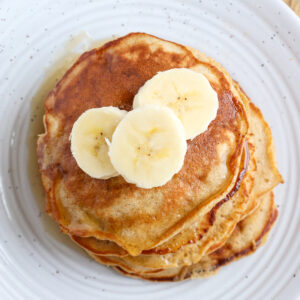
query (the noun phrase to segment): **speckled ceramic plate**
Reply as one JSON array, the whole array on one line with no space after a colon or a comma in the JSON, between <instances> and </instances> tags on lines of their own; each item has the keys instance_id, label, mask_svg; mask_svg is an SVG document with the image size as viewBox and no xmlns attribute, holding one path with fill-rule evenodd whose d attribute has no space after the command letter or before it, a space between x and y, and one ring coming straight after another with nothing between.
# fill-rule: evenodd
<instances>
[{"instance_id":1,"label":"speckled ceramic plate","mask_svg":"<svg viewBox=\"0 0 300 300\"><path fill-rule=\"evenodd\" d=\"M299 95L300 73L300 21L281 0L247 1L164 1L160 0L130 1L75 1L1 0L0 5L0 121L0 277L0 299L197 299L300 299L300 274L299 270L300 250L300 202L299 193L300 139L299 130L300 100ZM279 168L286 182L276 189L276 200L279 210L279 217L266 245L250 256L223 268L217 275L209 279L197 280L175 283L151 283L124 277L107 268L97 264L59 232L58 228L44 212L43 195L40 184L35 155L36 134L42 131L41 122L43 100L72 59L91 44L86 32L99 42L133 31L142 31L199 49L223 64L235 79L239 81L250 97L262 110L272 129L276 143Z\"/></svg>"}]
</instances>

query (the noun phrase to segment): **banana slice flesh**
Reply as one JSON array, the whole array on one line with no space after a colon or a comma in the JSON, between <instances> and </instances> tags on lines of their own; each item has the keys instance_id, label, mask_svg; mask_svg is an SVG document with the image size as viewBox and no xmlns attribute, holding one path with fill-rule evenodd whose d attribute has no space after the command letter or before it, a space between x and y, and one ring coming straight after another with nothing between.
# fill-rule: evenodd
<instances>
[{"instance_id":1,"label":"banana slice flesh","mask_svg":"<svg viewBox=\"0 0 300 300\"><path fill-rule=\"evenodd\" d=\"M173 110L182 123L186 134L186 139L192 139L203 132L206 131L210 122L216 118L218 107L218 98L217 94L210 84L206 77L200 73L184 68L175 68L163 72L159 72L142 86L134 98L133 107L136 108L150 104L166 106Z\"/></svg>"},{"instance_id":2,"label":"banana slice flesh","mask_svg":"<svg viewBox=\"0 0 300 300\"><path fill-rule=\"evenodd\" d=\"M184 128L181 123L172 110L166 107L152 106L143 107L130 111L122 120L117 127L112 137L112 141L109 150L109 154L113 166L124 178L127 182L136 184L139 187L147 189L163 185L166 183L182 168L187 147Z\"/></svg>"},{"instance_id":3,"label":"banana slice flesh","mask_svg":"<svg viewBox=\"0 0 300 300\"><path fill-rule=\"evenodd\" d=\"M103 107L99 108L95 108L85 111L76 121L73 126L70 137L71 143L71 152L77 163L80 168L91 177L99 179L107 179L119 175L112 165L108 153L108 147L107 140L111 141L112 136L115 129L124 116L126 115L127 111L121 110L115 107Z\"/></svg>"}]
</instances>

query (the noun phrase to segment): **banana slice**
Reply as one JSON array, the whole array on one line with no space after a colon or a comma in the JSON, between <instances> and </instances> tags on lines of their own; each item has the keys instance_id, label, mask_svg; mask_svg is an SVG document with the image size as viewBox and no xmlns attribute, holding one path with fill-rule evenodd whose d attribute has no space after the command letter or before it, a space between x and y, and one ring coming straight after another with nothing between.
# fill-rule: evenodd
<instances>
[{"instance_id":1,"label":"banana slice","mask_svg":"<svg viewBox=\"0 0 300 300\"><path fill-rule=\"evenodd\" d=\"M108 149L107 138L110 142L113 133L118 124L127 112L114 107L102 107L100 108L95 108L85 111L77 120L74 124L72 130L70 137L71 143L71 152L77 163L80 168L91 177L99 179L107 179L111 177L119 175L113 167L108 156Z\"/></svg>"},{"instance_id":2,"label":"banana slice","mask_svg":"<svg viewBox=\"0 0 300 300\"><path fill-rule=\"evenodd\" d=\"M136 184L139 187L147 189L163 185L167 182L182 168L187 147L184 129L181 123L172 110L166 107L155 106L151 105L136 109L129 112L122 120L117 127L112 137L112 141L109 150L109 154L113 166L124 178L127 182Z\"/></svg>"},{"instance_id":3,"label":"banana slice","mask_svg":"<svg viewBox=\"0 0 300 300\"><path fill-rule=\"evenodd\" d=\"M150 104L161 105L167 106L172 109L183 124L186 134L186 139L192 139L203 132L207 130L209 123L216 118L218 107L218 97L216 92L214 91L206 77L200 73L184 68L175 68L157 74L143 85L134 98L133 107L135 108Z\"/></svg>"}]
</instances>

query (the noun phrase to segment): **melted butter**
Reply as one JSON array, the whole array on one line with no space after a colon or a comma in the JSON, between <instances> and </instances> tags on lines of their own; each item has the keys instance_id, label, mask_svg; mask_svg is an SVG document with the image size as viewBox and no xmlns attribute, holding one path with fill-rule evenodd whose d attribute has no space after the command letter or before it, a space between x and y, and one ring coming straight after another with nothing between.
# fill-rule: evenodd
<instances>
[{"instance_id":1,"label":"melted butter","mask_svg":"<svg viewBox=\"0 0 300 300\"><path fill-rule=\"evenodd\" d=\"M61 233L59 227L45 212L45 194L42 185L41 178L37 161L37 157L36 148L38 135L44 132L43 120L44 110L44 102L48 94L55 86L65 73L82 53L91 49L99 47L113 39L95 40L89 35L85 31L75 36L71 36L69 41L64 46L62 50L58 52L50 66L46 68L45 73L46 74L34 96L32 97L30 105L30 122L27 137L28 158L27 167L29 180L32 192L41 213L40 214L43 226L46 232L59 242L62 242L76 250L81 252L80 248L74 244L68 236Z\"/></svg>"}]
</instances>

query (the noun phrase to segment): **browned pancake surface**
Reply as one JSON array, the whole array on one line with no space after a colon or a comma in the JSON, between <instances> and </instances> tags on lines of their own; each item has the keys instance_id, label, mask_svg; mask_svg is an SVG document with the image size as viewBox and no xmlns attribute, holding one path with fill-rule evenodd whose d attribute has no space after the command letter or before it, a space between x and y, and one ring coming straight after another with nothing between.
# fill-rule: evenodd
<instances>
[{"instance_id":1,"label":"browned pancake surface","mask_svg":"<svg viewBox=\"0 0 300 300\"><path fill-rule=\"evenodd\" d=\"M131 34L107 44L103 47L92 50L82 55L49 95L45 104L46 111L45 118L46 134L41 136L38 143L38 155L43 184L47 194L47 211L59 223L64 231L79 236L93 236L114 241L125 248L134 256L144 249L149 249L176 233L183 225L205 205L223 194L229 186L234 184L238 169L243 144L247 128L247 122L245 112L240 100L232 95L231 86L221 72L211 64L199 61L185 47L144 34ZM188 142L188 148L183 168L164 186L146 190L126 182L121 176L105 180L93 179L82 171L71 154L69 136L74 122L84 111L90 108L106 106L116 106L122 109L131 110L134 96L140 87L157 72L177 67L196 68L198 66L212 74L209 79L218 94L219 106L217 117L210 125L207 131ZM219 145L229 145L225 157L226 174L225 179L217 172L216 185L212 184L210 176L213 169L223 163L224 157L220 157Z\"/></svg>"}]
</instances>

